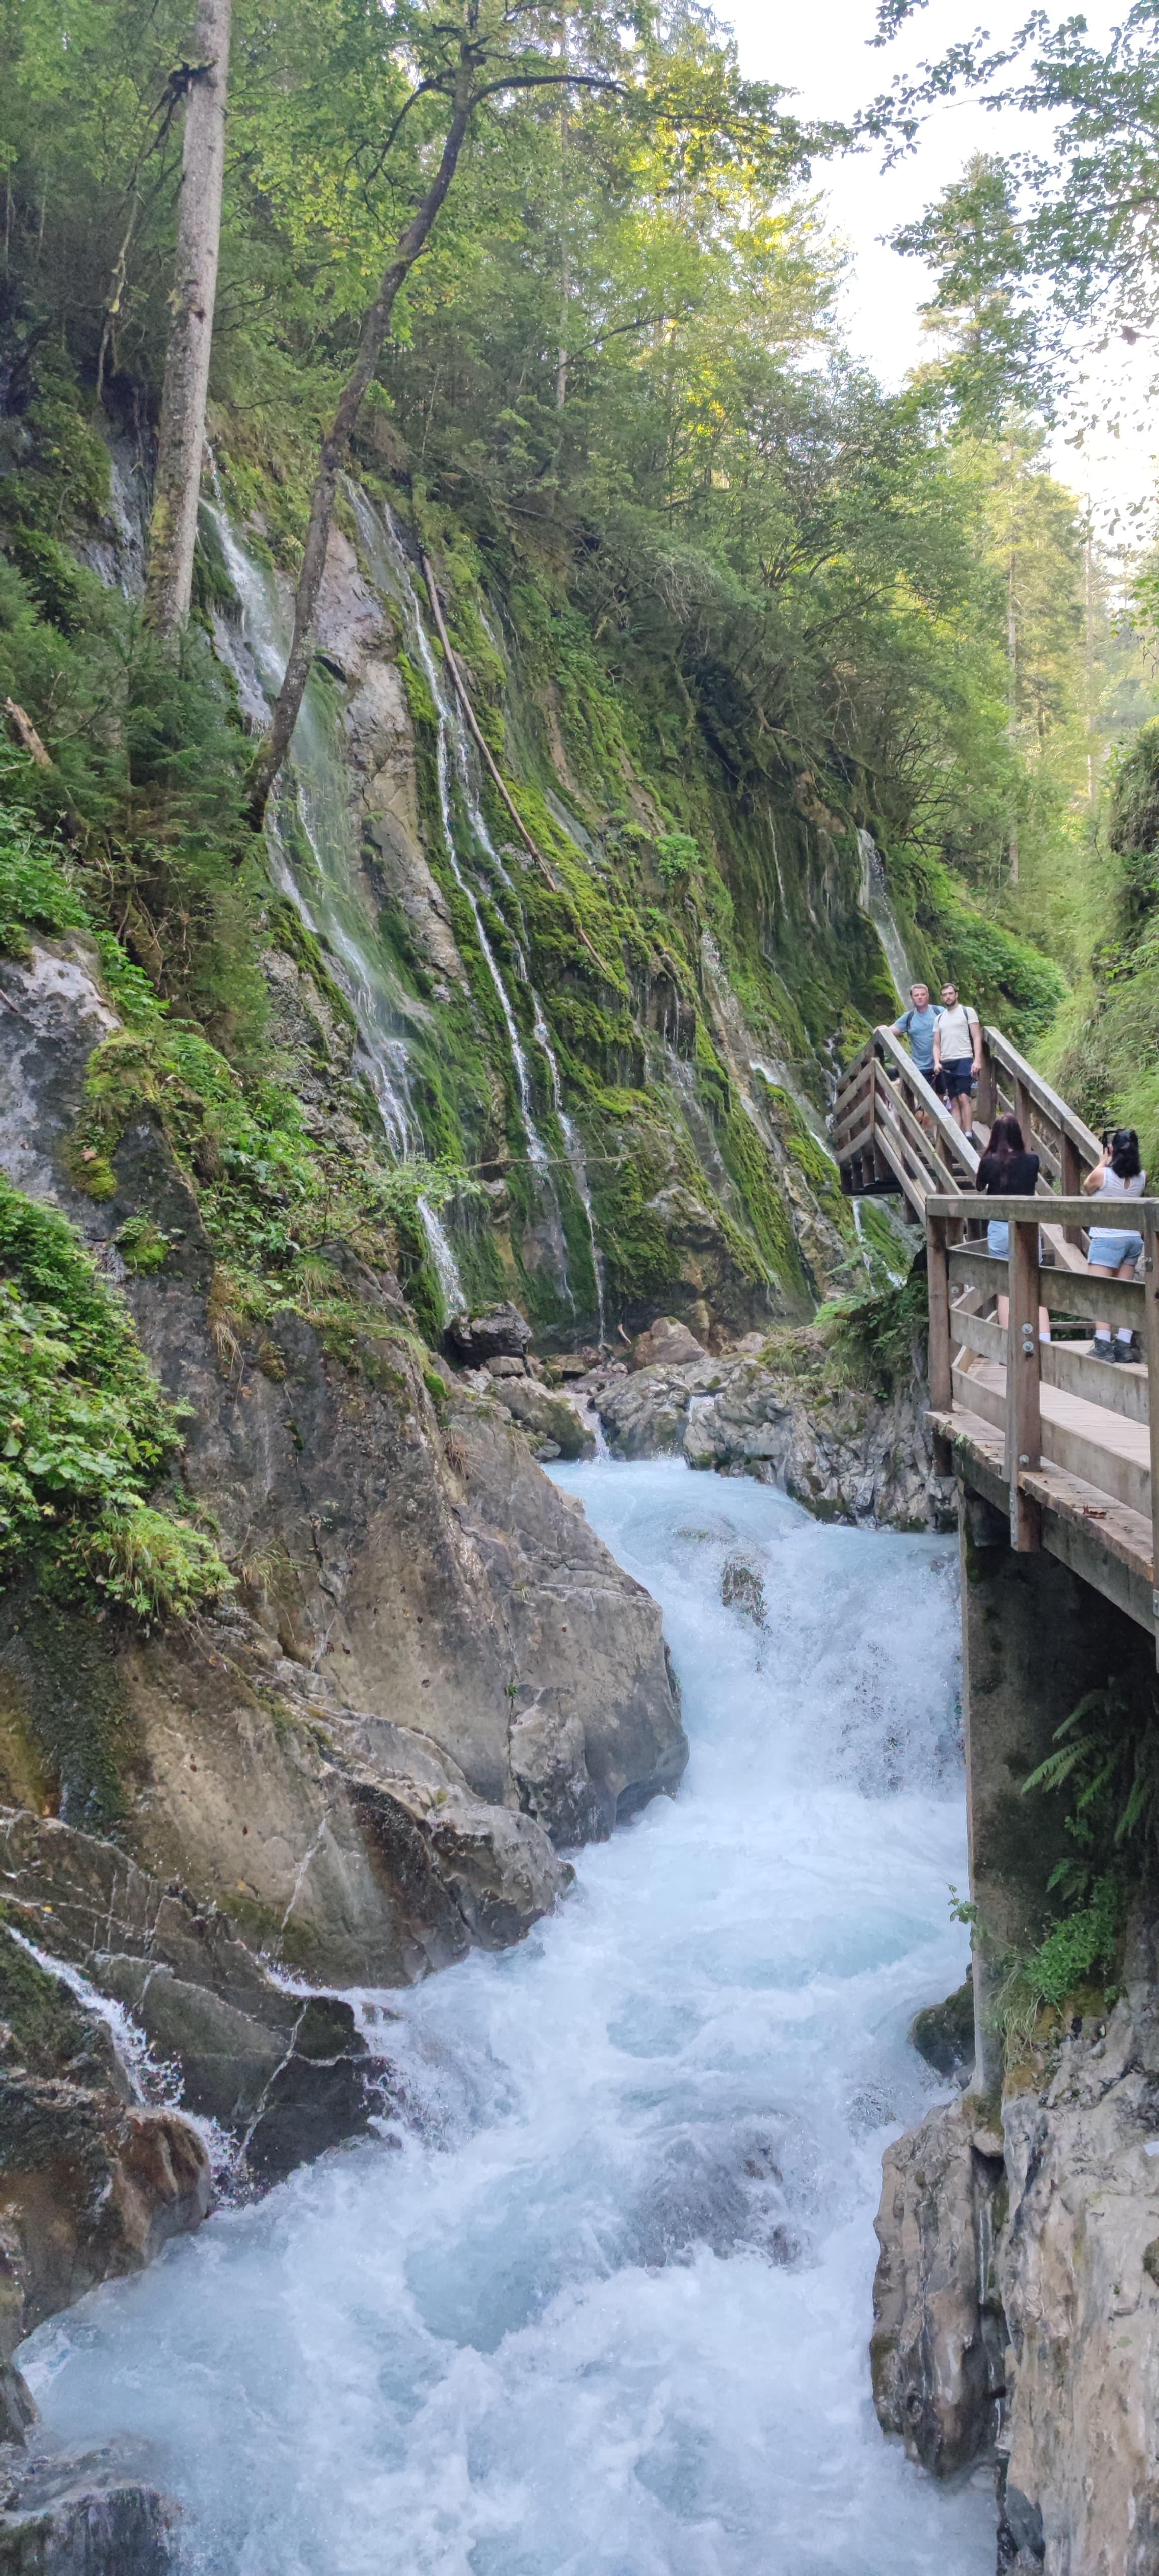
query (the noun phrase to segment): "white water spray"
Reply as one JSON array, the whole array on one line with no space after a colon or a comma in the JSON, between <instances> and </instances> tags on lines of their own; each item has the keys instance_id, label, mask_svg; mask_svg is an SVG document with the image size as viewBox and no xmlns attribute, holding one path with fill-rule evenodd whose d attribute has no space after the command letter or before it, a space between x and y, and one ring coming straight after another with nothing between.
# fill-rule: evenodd
<instances>
[{"instance_id":1,"label":"white water spray","mask_svg":"<svg viewBox=\"0 0 1159 2576\"><path fill-rule=\"evenodd\" d=\"M392 2136L326 2158L248 2209L225 2211L141 2277L105 2287L38 2334L22 2354L52 2432L87 2445L124 2426L160 2442L162 2475L186 2507L186 2576L930 2576L989 2576L994 2554L993 2494L926 2481L878 2431L868 2390L873 2230L884 2140L927 2106L933 2088L905 2039L910 2015L960 1982L968 1945L946 1902L964 1867L963 1790L955 1724L956 1564L947 1543L822 1528L773 1490L659 1464L560 1470L627 1568L661 1597L693 1748L685 1787L578 1860L578 1892L516 1952L472 1958L411 1994L383 1996L377 2041L398 2064L409 2111Z\"/></svg>"}]
</instances>

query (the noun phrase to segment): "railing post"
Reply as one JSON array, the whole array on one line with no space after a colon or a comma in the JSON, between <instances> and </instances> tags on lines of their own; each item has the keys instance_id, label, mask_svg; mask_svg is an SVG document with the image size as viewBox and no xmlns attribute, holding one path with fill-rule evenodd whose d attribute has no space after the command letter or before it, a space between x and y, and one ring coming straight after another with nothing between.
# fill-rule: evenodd
<instances>
[{"instance_id":1,"label":"railing post","mask_svg":"<svg viewBox=\"0 0 1159 2576\"><path fill-rule=\"evenodd\" d=\"M1159 1280L1156 1212L1153 1205L1143 1209L1144 1255L1144 1351L1148 1374L1148 1407L1150 1419L1150 1483L1151 1489L1153 1605L1157 1661L1159 1657Z\"/></svg>"},{"instance_id":2,"label":"railing post","mask_svg":"<svg viewBox=\"0 0 1159 2576\"><path fill-rule=\"evenodd\" d=\"M979 1077L976 1114L978 1120L989 1128L993 1123L996 1112L996 1072L985 1031L983 1037L982 1065Z\"/></svg>"},{"instance_id":3,"label":"railing post","mask_svg":"<svg viewBox=\"0 0 1159 2576\"><path fill-rule=\"evenodd\" d=\"M1060 1172L1059 1191L1061 1196L1076 1198L1081 1196L1082 1164L1078 1149L1068 1135L1062 1130L1060 1138ZM1064 1230L1064 1239L1076 1247L1081 1246L1081 1228L1069 1224Z\"/></svg>"},{"instance_id":4,"label":"railing post","mask_svg":"<svg viewBox=\"0 0 1159 2576\"><path fill-rule=\"evenodd\" d=\"M927 1222L927 1283L929 1344L928 1357L931 1409L947 1413L952 1410L953 1396L951 1351L947 1219L932 1215Z\"/></svg>"},{"instance_id":5,"label":"railing post","mask_svg":"<svg viewBox=\"0 0 1159 2576\"><path fill-rule=\"evenodd\" d=\"M1006 1474L1008 1480L1011 1544L1017 1552L1033 1552L1041 1547L1041 1517L1038 1505L1021 1491L1020 1474L1041 1465L1040 1366L1038 1328L1040 1294L1038 1216L1029 1221L1017 1219L1010 1223L1009 1304L1007 1371Z\"/></svg>"}]
</instances>

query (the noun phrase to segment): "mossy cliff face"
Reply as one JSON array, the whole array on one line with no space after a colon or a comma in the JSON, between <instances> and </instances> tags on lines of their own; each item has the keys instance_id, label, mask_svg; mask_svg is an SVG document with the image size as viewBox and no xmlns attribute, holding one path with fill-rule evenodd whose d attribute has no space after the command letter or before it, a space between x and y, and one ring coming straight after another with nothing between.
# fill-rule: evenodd
<instances>
[{"instance_id":1,"label":"mossy cliff face","mask_svg":"<svg viewBox=\"0 0 1159 2576\"><path fill-rule=\"evenodd\" d=\"M706 742L668 739L662 716L618 692L549 565L489 553L409 488L364 488L331 542L320 624L322 658L274 831L301 904L322 927L325 959L362 1018L361 1071L375 1052L409 1134L408 1148L471 1176L444 1216L468 1303L513 1295L546 1345L590 1337L600 1318L636 1331L661 1311L682 1314L702 1333L740 1331L772 1315L804 1315L829 1285L865 1270L851 1211L820 1138L834 1065L897 1000L879 937L861 904L865 861L854 803L823 804L811 776L787 774L780 802L757 811L728 789ZM279 575L250 566L216 634L248 687L246 652L279 645L288 605ZM458 671L510 804L472 736L432 619L420 543L439 591ZM441 1308L419 1236L403 1250L407 1290L429 1326ZM867 1245L890 1243L875 1210ZM346 916L335 930L335 878Z\"/></svg>"},{"instance_id":2,"label":"mossy cliff face","mask_svg":"<svg viewBox=\"0 0 1159 2576\"><path fill-rule=\"evenodd\" d=\"M481 1943L516 1939L567 1883L551 1841L609 1833L617 1815L679 1778L686 1752L655 1605L614 1566L574 1505L546 1481L509 1414L483 1400L453 1396L418 1339L395 1277L334 1244L335 1284L313 1320L291 1299L252 1322L228 1299L196 1190L174 1150L164 1092L105 1127L107 1181L94 1198L76 1152L116 1044L83 942L0 968L12 1041L0 1054L0 1120L132 1312L143 1349L180 1416L182 1446L162 1490L213 1539L223 1587L207 1627L156 1630L96 1592L58 1597L18 1573L4 1600L0 1756L10 1801L44 1806L85 1831L108 1831L160 1876L174 1875L290 1963L344 1982L405 1982ZM119 1247L147 1215L168 1247L161 1266L128 1267Z\"/></svg>"}]
</instances>

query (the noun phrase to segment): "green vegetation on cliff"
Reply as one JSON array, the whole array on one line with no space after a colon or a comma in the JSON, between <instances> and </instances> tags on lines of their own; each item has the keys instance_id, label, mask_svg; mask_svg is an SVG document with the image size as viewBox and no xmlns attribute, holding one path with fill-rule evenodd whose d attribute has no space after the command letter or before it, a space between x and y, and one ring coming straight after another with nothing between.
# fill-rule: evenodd
<instances>
[{"instance_id":1,"label":"green vegetation on cliff","mask_svg":"<svg viewBox=\"0 0 1159 2576\"><path fill-rule=\"evenodd\" d=\"M1114 655L1104 600L1080 635L1081 533L1074 503L1047 474L1015 347L983 380L967 351L888 398L841 353L831 316L839 262L806 189L815 148L698 10L615 30L595 7L574 22L576 82L511 91L472 128L431 244L405 286L350 457L362 494L430 561L478 724L522 826L484 767L476 810L444 742L412 629L381 642L404 684L416 830L464 976L431 953L365 790L358 940L394 1010L415 1137L393 1182L358 1068L330 1069L331 1104L363 1131L366 1153L341 1155L279 1077L270 944L293 956L331 1021L349 1007L335 955L271 896L266 854L244 822L247 728L229 642L242 613L219 510L203 512L191 622L171 653L143 625L134 527L164 372L186 18L178 0L94 8L50 0L5 32L6 408L0 420L0 692L22 710L23 743L0 787L68 841L40 893L8 844L12 924L59 932L82 915L125 985L127 1030L94 1070L82 1152L98 1188L133 1086L160 1111L197 1193L234 1317L266 1331L279 1299L316 1296L326 1231L401 1278L432 1340L444 1313L429 1220L440 1200L469 1302L514 1293L546 1336L591 1331L599 1295L632 1326L665 1305L732 1328L808 1306L874 1266L812 1138L833 1068L897 1002L863 879L877 865L913 970L949 973L1024 1046L1040 1045L1088 952L1074 894L1094 824L1078 811L1096 665L1107 691ZM399 119L414 46L443 42L421 0L404 26L368 0L237 12L211 416L218 493L270 593L297 569L319 432L352 359L368 285L441 133L438 81ZM324 637L307 699L313 736L339 761L358 685ZM300 890L316 883L302 731L273 824ZM949 325L963 297L953 190L931 242ZM375 595L361 501L339 493L336 536ZM621 90L583 86L611 45ZM1016 665L1008 663L1010 582L1019 599ZM983 164L970 188L1006 221ZM397 754L383 810L400 811Z\"/></svg>"}]
</instances>

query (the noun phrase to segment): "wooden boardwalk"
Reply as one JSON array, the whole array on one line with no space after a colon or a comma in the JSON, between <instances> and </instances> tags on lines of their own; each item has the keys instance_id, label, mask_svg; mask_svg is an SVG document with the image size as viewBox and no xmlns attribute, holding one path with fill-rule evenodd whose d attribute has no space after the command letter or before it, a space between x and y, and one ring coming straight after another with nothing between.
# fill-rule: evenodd
<instances>
[{"instance_id":1,"label":"wooden boardwalk","mask_svg":"<svg viewBox=\"0 0 1159 2576\"><path fill-rule=\"evenodd\" d=\"M931 1421L943 1459L1009 1516L1012 1545L1022 1552L1047 1547L1148 1630L1159 1644L1159 1404L1152 1420L1150 1381L1159 1378L1159 1200L1133 1201L1129 1216L1145 1243L1140 1277L1129 1282L1097 1280L1088 1273L1084 1247L1094 1206L1078 1195L1077 1183L1099 1158L1099 1140L999 1034L988 1029L977 1120L983 1139L995 1114L1012 1108L1043 1167L1036 1200L987 1198L976 1191L977 1151L959 1132L892 1034L879 1032L843 1080L833 1112L834 1143L846 1191L899 1193L926 1233L929 1296ZM1098 1318L1133 1330L1136 1363L1112 1365L1091 1355L1091 1326ZM993 1259L985 1249L985 1226L992 1217L1010 1223L1010 1261ZM1039 1306L1050 1314L1051 1340L1039 1340ZM995 1318L999 1295L1010 1300L1005 1327Z\"/></svg>"}]
</instances>

